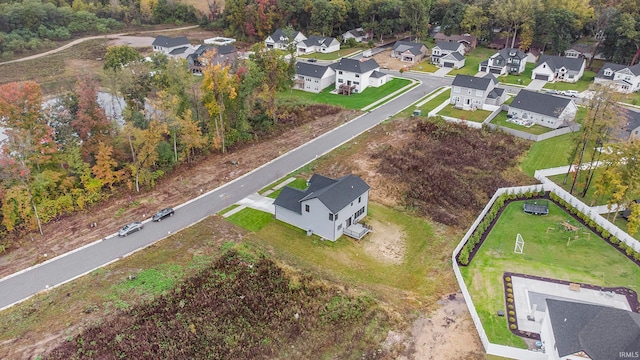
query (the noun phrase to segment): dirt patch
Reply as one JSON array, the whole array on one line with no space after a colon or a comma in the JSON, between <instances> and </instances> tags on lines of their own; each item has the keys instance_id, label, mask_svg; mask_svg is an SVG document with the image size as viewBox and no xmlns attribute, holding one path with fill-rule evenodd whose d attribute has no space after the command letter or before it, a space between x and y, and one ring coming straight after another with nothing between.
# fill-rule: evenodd
<instances>
[{"instance_id":1,"label":"dirt patch","mask_svg":"<svg viewBox=\"0 0 640 360\"><path fill-rule=\"evenodd\" d=\"M373 57L383 70L384 69L395 70L399 70L403 68L406 70L412 64L400 61L398 58L391 57L391 49L387 49L383 51L373 56Z\"/></svg>"},{"instance_id":2,"label":"dirt patch","mask_svg":"<svg viewBox=\"0 0 640 360\"><path fill-rule=\"evenodd\" d=\"M485 359L485 353L463 297L461 293L454 293L444 296L437 303L441 306L428 316L422 316L414 321L412 331L414 352L411 358L425 360L454 359Z\"/></svg>"},{"instance_id":3,"label":"dirt patch","mask_svg":"<svg viewBox=\"0 0 640 360\"><path fill-rule=\"evenodd\" d=\"M406 235L398 225L389 223L385 223L376 220L367 221L373 227L374 231L368 235L363 242L363 250L369 255L382 262L397 264L401 263L404 257L406 249L405 237Z\"/></svg>"}]
</instances>

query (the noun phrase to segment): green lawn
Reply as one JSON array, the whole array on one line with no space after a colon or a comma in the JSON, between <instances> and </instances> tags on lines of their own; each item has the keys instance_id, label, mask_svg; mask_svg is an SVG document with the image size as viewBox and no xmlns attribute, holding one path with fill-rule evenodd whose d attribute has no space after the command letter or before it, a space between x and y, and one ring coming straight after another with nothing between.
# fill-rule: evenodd
<instances>
[{"instance_id":1,"label":"green lawn","mask_svg":"<svg viewBox=\"0 0 640 360\"><path fill-rule=\"evenodd\" d=\"M360 47L356 47L352 48L342 48L337 51L329 53L320 53L318 52L307 54L296 56L299 58L307 59L310 58L315 58L321 60L335 60L339 59L343 57L347 57L350 55L359 51L363 51L364 49Z\"/></svg>"},{"instance_id":2,"label":"green lawn","mask_svg":"<svg viewBox=\"0 0 640 360\"><path fill-rule=\"evenodd\" d=\"M452 90L448 89L431 100L423 105L416 108L422 110L422 112L423 116L427 116L428 113L444 102L449 100L451 91Z\"/></svg>"},{"instance_id":3,"label":"green lawn","mask_svg":"<svg viewBox=\"0 0 640 360\"><path fill-rule=\"evenodd\" d=\"M426 56L425 60L419 63L412 67L412 70L416 71L433 73L439 69L438 67L430 63L430 58Z\"/></svg>"},{"instance_id":4,"label":"green lawn","mask_svg":"<svg viewBox=\"0 0 640 360\"><path fill-rule=\"evenodd\" d=\"M390 288L413 292L422 297L437 299L438 294L451 286L446 282L454 280L448 259L453 248L452 234L437 234L430 224L419 218L408 215L405 211L392 209L370 202L365 222L373 225L373 231L385 232L404 245L405 250L400 262L396 263L385 261L367 251L367 237L359 241L343 236L335 242L323 241L316 235L307 236L305 231L276 220L270 222L259 231L249 241L261 248L267 249L277 257L286 261L297 267L326 274L328 278L346 281L354 286L362 286L373 290L389 301L406 301L407 299L390 298ZM381 228L377 224L385 224L385 229Z\"/></svg>"},{"instance_id":5,"label":"green lawn","mask_svg":"<svg viewBox=\"0 0 640 360\"><path fill-rule=\"evenodd\" d=\"M515 84L525 86L529 84L532 80L531 78L533 69L535 68L535 64L531 63L527 63L524 70L521 74L517 75L511 74L502 76L498 76L497 79L502 83Z\"/></svg>"},{"instance_id":6,"label":"green lawn","mask_svg":"<svg viewBox=\"0 0 640 360\"><path fill-rule=\"evenodd\" d=\"M570 90L576 90L581 92L587 90L591 84L592 84L596 74L595 72L585 70L583 75L580 80L575 83L571 83L560 81L553 83L547 82L544 86L545 89L552 89L561 91Z\"/></svg>"},{"instance_id":7,"label":"green lawn","mask_svg":"<svg viewBox=\"0 0 640 360\"><path fill-rule=\"evenodd\" d=\"M573 145L572 141L574 133L567 134L551 138L546 140L533 143L521 165L522 170L533 177L535 170L557 167L567 165L569 164L569 154Z\"/></svg>"},{"instance_id":8,"label":"green lawn","mask_svg":"<svg viewBox=\"0 0 640 360\"><path fill-rule=\"evenodd\" d=\"M269 213L249 208L246 208L228 217L227 220L235 224L248 230L256 232L263 228L273 220L274 216Z\"/></svg>"},{"instance_id":9,"label":"green lawn","mask_svg":"<svg viewBox=\"0 0 640 360\"><path fill-rule=\"evenodd\" d=\"M394 78L386 84L380 87L369 87L361 93L353 94L348 96L344 95L332 94L334 87L330 86L318 94L299 90L289 90L279 93L278 97L283 99L292 98L302 99L314 102L342 106L348 109L354 109L358 110L402 88L411 82L406 79Z\"/></svg>"},{"instance_id":10,"label":"green lawn","mask_svg":"<svg viewBox=\"0 0 640 360\"><path fill-rule=\"evenodd\" d=\"M465 66L460 69L455 69L449 72L449 75L454 75L460 74L474 76L479 70L479 64L483 61L488 59L492 55L496 53L496 50L482 47L478 47L469 53L465 55Z\"/></svg>"},{"instance_id":11,"label":"green lawn","mask_svg":"<svg viewBox=\"0 0 640 360\"><path fill-rule=\"evenodd\" d=\"M286 186L294 188L303 190L307 188L308 187L306 182L307 180L305 179L297 178L294 181L286 185ZM267 197L276 199L278 195L279 195L283 188L279 188L279 189L267 195Z\"/></svg>"},{"instance_id":12,"label":"green lawn","mask_svg":"<svg viewBox=\"0 0 640 360\"><path fill-rule=\"evenodd\" d=\"M640 92L634 92L636 93L626 94L624 95L622 101L621 99L622 102L634 105L640 105Z\"/></svg>"},{"instance_id":13,"label":"green lawn","mask_svg":"<svg viewBox=\"0 0 640 360\"><path fill-rule=\"evenodd\" d=\"M490 111L482 110L474 110L476 111L458 109L453 107L450 103L437 113L437 115L446 116L455 118L463 120L471 121L480 123L484 122L491 113Z\"/></svg>"},{"instance_id":14,"label":"green lawn","mask_svg":"<svg viewBox=\"0 0 640 360\"><path fill-rule=\"evenodd\" d=\"M536 124L528 128L527 127L510 122L507 121L507 117L508 111L502 111L490 122L496 125L505 127L537 135L545 133L551 131L552 129Z\"/></svg>"},{"instance_id":15,"label":"green lawn","mask_svg":"<svg viewBox=\"0 0 640 360\"><path fill-rule=\"evenodd\" d=\"M519 201L508 205L468 267L460 268L490 342L512 346L525 347L524 341L510 332L505 318L496 316L496 310L505 309L505 302L501 277L504 272L514 272L609 287L618 286L628 287L636 291L640 291L640 268L599 237L583 228L579 232L579 237L567 244L568 233L556 228L558 223L569 220L574 225L578 224L571 216L551 202L549 216L535 216L524 214L522 210L523 202ZM525 242L523 254L515 254L513 250L516 236L520 232Z\"/></svg>"},{"instance_id":16,"label":"green lawn","mask_svg":"<svg viewBox=\"0 0 640 360\"><path fill-rule=\"evenodd\" d=\"M628 232L627 225L628 227L628 222L623 218L619 214L616 218L615 222L613 222L617 227L626 232ZM635 239L640 241L640 231L639 231L632 235ZM608 214L603 214L603 216L607 217L608 220L613 220L613 213L608 216Z\"/></svg>"}]
</instances>

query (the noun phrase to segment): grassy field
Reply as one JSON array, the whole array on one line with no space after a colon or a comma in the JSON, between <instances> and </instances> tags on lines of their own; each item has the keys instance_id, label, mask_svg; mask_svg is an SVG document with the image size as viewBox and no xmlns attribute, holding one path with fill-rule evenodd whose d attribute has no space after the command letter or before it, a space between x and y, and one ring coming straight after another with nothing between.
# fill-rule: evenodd
<instances>
[{"instance_id":1,"label":"grassy field","mask_svg":"<svg viewBox=\"0 0 640 360\"><path fill-rule=\"evenodd\" d=\"M524 172L533 177L535 170L564 166L569 164L569 154L573 145L572 141L574 133L567 134L551 138L546 140L533 143L531 148L522 162L521 167Z\"/></svg>"},{"instance_id":2,"label":"grassy field","mask_svg":"<svg viewBox=\"0 0 640 360\"><path fill-rule=\"evenodd\" d=\"M394 92L409 84L410 80L395 78L386 84L380 87L369 87L360 93L349 95L340 95L331 93L334 87L330 86L318 94L299 90L288 90L277 95L281 98L288 98L293 97L318 103L329 104L337 106L342 106L348 109L360 109Z\"/></svg>"},{"instance_id":3,"label":"grassy field","mask_svg":"<svg viewBox=\"0 0 640 360\"><path fill-rule=\"evenodd\" d=\"M527 63L524 70L521 74L517 75L509 74L510 75L498 76L497 78L501 83L505 83L525 86L532 82L531 78L533 69L535 68L535 64L531 63Z\"/></svg>"},{"instance_id":4,"label":"grassy field","mask_svg":"<svg viewBox=\"0 0 640 360\"><path fill-rule=\"evenodd\" d=\"M572 90L583 91L588 89L591 84L592 84L596 74L595 72L585 70L583 75L580 80L575 83L571 83L559 81L553 83L547 82L544 86L545 89L552 89L560 91L568 90Z\"/></svg>"},{"instance_id":5,"label":"grassy field","mask_svg":"<svg viewBox=\"0 0 640 360\"><path fill-rule=\"evenodd\" d=\"M505 318L495 315L496 310L505 308L501 276L506 271L528 274L602 286L624 286L640 292L640 268L595 234L583 228L579 233L579 238L567 244L567 233L557 229L557 224L563 221L569 221L574 225L578 224L571 216L551 202L548 216L540 217L524 214L522 210L522 202L514 202L508 205L478 252L468 267L460 267L490 342L513 346L524 347L524 342L508 330ZM515 238L519 232L525 241L524 254L514 254L513 249Z\"/></svg>"},{"instance_id":6,"label":"grassy field","mask_svg":"<svg viewBox=\"0 0 640 360\"><path fill-rule=\"evenodd\" d=\"M479 64L483 61L488 59L492 55L496 53L496 50L480 47L478 47L465 55L465 66L460 69L455 69L449 72L449 75L453 75L462 74L472 76L479 72Z\"/></svg>"},{"instance_id":7,"label":"grassy field","mask_svg":"<svg viewBox=\"0 0 640 360\"><path fill-rule=\"evenodd\" d=\"M355 53L365 49L358 47L353 48L342 48L337 51L329 53L320 53L316 52L297 56L299 58L307 59L310 58L315 58L321 60L335 60L339 59L343 57L347 57Z\"/></svg>"},{"instance_id":8,"label":"grassy field","mask_svg":"<svg viewBox=\"0 0 640 360\"><path fill-rule=\"evenodd\" d=\"M391 224L398 227L405 236L397 241L404 242L405 254L401 263L396 264L384 261L370 255L365 248L367 237L359 241L343 236L335 242L323 241L317 236L309 236L302 230L276 220L270 222L249 239L255 246L273 251L276 257L281 258L301 269L307 269L325 274L328 278L347 282L353 286L363 287L375 292L380 297L403 306L411 305L412 301L395 297L400 292L411 292L421 298L433 297L449 288L455 282L447 260L454 246L453 237L436 233L430 224L416 217L408 216L405 212L392 209L370 202L366 222L371 223Z\"/></svg>"},{"instance_id":9,"label":"grassy field","mask_svg":"<svg viewBox=\"0 0 640 360\"><path fill-rule=\"evenodd\" d=\"M439 69L438 67L430 63L430 59L427 57L426 59L412 67L412 70L416 71L433 73Z\"/></svg>"},{"instance_id":10,"label":"grassy field","mask_svg":"<svg viewBox=\"0 0 640 360\"><path fill-rule=\"evenodd\" d=\"M497 115L491 122L496 125L505 127L537 135L545 133L551 131L552 129L536 124L530 127L527 127L520 125L507 121L507 111L503 111Z\"/></svg>"},{"instance_id":11,"label":"grassy field","mask_svg":"<svg viewBox=\"0 0 640 360\"><path fill-rule=\"evenodd\" d=\"M306 182L307 180L305 179L297 178L294 181L286 185L286 186L294 188L303 190L307 188L308 187ZM267 197L276 199L282 190L282 188L280 188L267 195Z\"/></svg>"},{"instance_id":12,"label":"grassy field","mask_svg":"<svg viewBox=\"0 0 640 360\"><path fill-rule=\"evenodd\" d=\"M490 111L482 110L476 110L474 111L458 109L449 104L437 113L437 115L446 116L464 120L476 122L480 123L484 122L491 113Z\"/></svg>"},{"instance_id":13,"label":"grassy field","mask_svg":"<svg viewBox=\"0 0 640 360\"><path fill-rule=\"evenodd\" d=\"M417 108L418 109L422 111L423 116L426 116L428 112L432 111L433 110L444 102L449 100L451 91L452 90L448 89L429 101L423 105Z\"/></svg>"}]
</instances>

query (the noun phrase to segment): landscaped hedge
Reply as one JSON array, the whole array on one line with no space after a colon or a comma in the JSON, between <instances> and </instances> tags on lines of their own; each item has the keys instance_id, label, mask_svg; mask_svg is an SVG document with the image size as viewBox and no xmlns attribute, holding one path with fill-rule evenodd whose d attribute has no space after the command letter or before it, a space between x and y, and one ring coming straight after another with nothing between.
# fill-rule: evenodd
<instances>
[{"instance_id":1,"label":"landscaped hedge","mask_svg":"<svg viewBox=\"0 0 640 360\"><path fill-rule=\"evenodd\" d=\"M640 253L622 241L598 224L586 214L580 211L572 205L561 198L556 193L540 191L531 191L514 193L508 192L499 196L457 255L458 264L464 266L468 265L504 209L507 204L513 201L535 198L545 198L550 200L573 216L592 231L600 236L626 256L640 267Z\"/></svg>"}]
</instances>

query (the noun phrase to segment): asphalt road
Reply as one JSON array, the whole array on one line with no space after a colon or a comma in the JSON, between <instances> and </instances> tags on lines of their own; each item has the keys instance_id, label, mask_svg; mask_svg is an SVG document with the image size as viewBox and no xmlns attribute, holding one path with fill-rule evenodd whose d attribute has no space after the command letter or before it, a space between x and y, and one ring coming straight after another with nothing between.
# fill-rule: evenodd
<instances>
[{"instance_id":1,"label":"asphalt road","mask_svg":"<svg viewBox=\"0 0 640 360\"><path fill-rule=\"evenodd\" d=\"M450 84L452 79L405 72L404 76L422 80L420 85L395 99L307 143L237 179L177 207L174 216L157 223L145 220L143 230L122 238L113 235L33 267L8 276L0 280L0 310L25 300L35 294L70 281L152 244L229 206L337 147L380 123L419 100L427 94L441 86ZM391 71L395 76L400 73Z\"/></svg>"}]
</instances>

